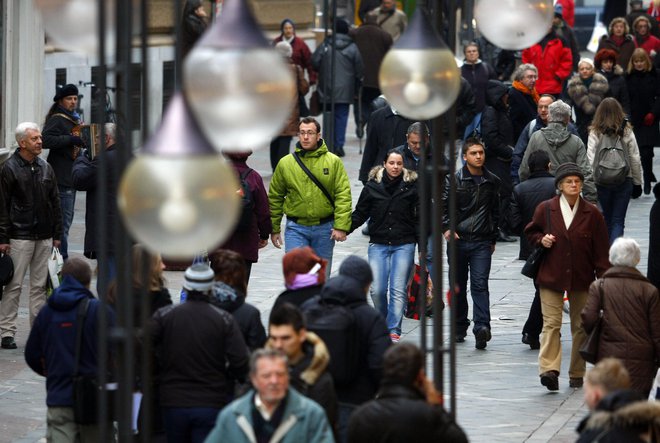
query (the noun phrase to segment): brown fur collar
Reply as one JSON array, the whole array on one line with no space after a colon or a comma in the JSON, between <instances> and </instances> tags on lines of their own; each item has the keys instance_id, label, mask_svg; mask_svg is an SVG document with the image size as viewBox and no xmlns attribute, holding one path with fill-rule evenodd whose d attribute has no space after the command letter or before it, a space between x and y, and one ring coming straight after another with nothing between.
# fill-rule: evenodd
<instances>
[{"instance_id":1,"label":"brown fur collar","mask_svg":"<svg viewBox=\"0 0 660 443\"><path fill-rule=\"evenodd\" d=\"M594 73L593 78L588 90L577 73L569 80L567 90L569 96L573 101L575 105L588 115L593 115L600 102L604 99L608 91L609 87L607 79L601 73Z\"/></svg>"},{"instance_id":2,"label":"brown fur collar","mask_svg":"<svg viewBox=\"0 0 660 443\"><path fill-rule=\"evenodd\" d=\"M324 342L314 333L310 331L306 331L306 341L313 346L313 355L309 366L300 374L300 378L308 385L314 385L321 375L325 372L330 360L329 352ZM266 344L266 349L273 349L269 340Z\"/></svg>"},{"instance_id":3,"label":"brown fur collar","mask_svg":"<svg viewBox=\"0 0 660 443\"><path fill-rule=\"evenodd\" d=\"M660 431L660 402L651 402L643 400L626 405L615 411L595 411L588 419L585 429L609 429L613 427L624 428L642 428L646 426Z\"/></svg>"},{"instance_id":4,"label":"brown fur collar","mask_svg":"<svg viewBox=\"0 0 660 443\"><path fill-rule=\"evenodd\" d=\"M376 182L377 183L381 183L382 179L385 169L383 166L374 166L370 171L368 178ZM409 170L405 168L403 170L403 182L412 182L418 179L418 174L414 171Z\"/></svg>"}]
</instances>

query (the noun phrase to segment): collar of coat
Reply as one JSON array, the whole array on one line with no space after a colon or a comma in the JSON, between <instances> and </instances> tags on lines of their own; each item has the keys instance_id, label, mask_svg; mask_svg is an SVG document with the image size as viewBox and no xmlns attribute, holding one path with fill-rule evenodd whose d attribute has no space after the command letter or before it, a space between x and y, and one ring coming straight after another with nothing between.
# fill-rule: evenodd
<instances>
[{"instance_id":1,"label":"collar of coat","mask_svg":"<svg viewBox=\"0 0 660 443\"><path fill-rule=\"evenodd\" d=\"M370 171L368 178L373 181L377 183L381 183L385 169L383 166L374 166ZM414 171L409 170L403 167L403 182L409 183L414 181L418 179L418 174Z\"/></svg>"},{"instance_id":2,"label":"collar of coat","mask_svg":"<svg viewBox=\"0 0 660 443\"><path fill-rule=\"evenodd\" d=\"M300 377L307 385L314 385L316 382L326 370L330 360L329 352L324 342L314 333L310 331L306 331L306 339L303 345L303 351L306 348L311 349L311 360L307 368L301 372ZM265 348L272 349L272 345L270 341L268 341ZM306 354L303 359L307 356Z\"/></svg>"},{"instance_id":3,"label":"collar of coat","mask_svg":"<svg viewBox=\"0 0 660 443\"><path fill-rule=\"evenodd\" d=\"M646 426L654 428L656 432L660 432L660 402L650 402L646 400L641 400L629 404L614 411L605 411L601 410L593 412L587 421L585 429L591 429L634 428L643 428Z\"/></svg>"},{"instance_id":4,"label":"collar of coat","mask_svg":"<svg viewBox=\"0 0 660 443\"><path fill-rule=\"evenodd\" d=\"M320 139L317 144L316 148L312 150L306 150L301 147L300 142L296 142L295 151L299 156L304 157L318 157L329 152L324 140Z\"/></svg>"},{"instance_id":5,"label":"collar of coat","mask_svg":"<svg viewBox=\"0 0 660 443\"><path fill-rule=\"evenodd\" d=\"M642 281L650 283L650 281L637 269L633 267L623 266L613 266L603 274L603 278L628 278Z\"/></svg>"}]
</instances>

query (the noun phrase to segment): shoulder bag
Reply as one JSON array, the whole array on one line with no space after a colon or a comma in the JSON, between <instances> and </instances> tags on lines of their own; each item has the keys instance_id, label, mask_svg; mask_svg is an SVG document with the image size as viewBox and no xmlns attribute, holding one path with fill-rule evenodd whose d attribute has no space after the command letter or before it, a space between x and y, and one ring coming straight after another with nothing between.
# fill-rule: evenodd
<instances>
[{"instance_id":1,"label":"shoulder bag","mask_svg":"<svg viewBox=\"0 0 660 443\"><path fill-rule=\"evenodd\" d=\"M603 289L604 279L599 280L599 306L600 304L599 314L593 329L585 341L580 348L579 351L580 356L587 362L594 364L597 362L598 356L599 340L602 328L603 306Z\"/></svg>"},{"instance_id":2,"label":"shoulder bag","mask_svg":"<svg viewBox=\"0 0 660 443\"><path fill-rule=\"evenodd\" d=\"M542 261L546 253L547 249L543 245L539 244L532 252L527 259L521 270L521 274L532 279L536 279ZM546 228L547 232L550 232L551 224L549 203L545 203L546 222L547 226Z\"/></svg>"},{"instance_id":3,"label":"shoulder bag","mask_svg":"<svg viewBox=\"0 0 660 443\"><path fill-rule=\"evenodd\" d=\"M335 207L334 201L329 193L323 185L304 164L300 158L297 152L293 152L293 156L296 161L305 173L315 185L319 188L331 205L334 210Z\"/></svg>"}]
</instances>

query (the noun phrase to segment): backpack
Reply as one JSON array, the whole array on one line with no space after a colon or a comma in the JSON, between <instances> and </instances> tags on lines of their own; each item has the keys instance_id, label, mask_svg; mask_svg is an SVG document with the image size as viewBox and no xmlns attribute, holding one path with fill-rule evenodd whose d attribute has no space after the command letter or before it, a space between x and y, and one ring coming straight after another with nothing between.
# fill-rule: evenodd
<instances>
[{"instance_id":1,"label":"backpack","mask_svg":"<svg viewBox=\"0 0 660 443\"><path fill-rule=\"evenodd\" d=\"M253 196L246 178L254 169L248 168L239 175L240 184L241 202L242 212L234 230L241 230L248 229L251 224L255 206Z\"/></svg>"},{"instance_id":2,"label":"backpack","mask_svg":"<svg viewBox=\"0 0 660 443\"><path fill-rule=\"evenodd\" d=\"M318 294L305 302L301 307L306 323L306 328L319 336L328 348L330 359L328 370L333 378L335 385L340 386L349 384L354 381L359 373L361 360L359 349L360 341L355 314L351 306L325 300Z\"/></svg>"},{"instance_id":3,"label":"backpack","mask_svg":"<svg viewBox=\"0 0 660 443\"><path fill-rule=\"evenodd\" d=\"M464 141L471 137L481 139L481 123L482 113L478 113L468 125L465 130L463 139Z\"/></svg>"},{"instance_id":4,"label":"backpack","mask_svg":"<svg viewBox=\"0 0 660 443\"><path fill-rule=\"evenodd\" d=\"M621 138L617 137L613 145L610 137L605 136L601 141L594 159L593 168L594 184L601 186L618 186L624 183L629 173L630 169L628 154L621 142Z\"/></svg>"}]
</instances>

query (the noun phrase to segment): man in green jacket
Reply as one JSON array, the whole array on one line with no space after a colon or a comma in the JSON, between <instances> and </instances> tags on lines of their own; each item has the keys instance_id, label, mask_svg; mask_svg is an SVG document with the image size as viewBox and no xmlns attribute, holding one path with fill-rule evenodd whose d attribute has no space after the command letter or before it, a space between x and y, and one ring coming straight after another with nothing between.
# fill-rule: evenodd
<instances>
[{"instance_id":1,"label":"man in green jacket","mask_svg":"<svg viewBox=\"0 0 660 443\"><path fill-rule=\"evenodd\" d=\"M250 379L254 389L226 406L219 415L215 427L205 440L206 443L228 442L237 443L254 443L262 441L268 441L284 443L312 442L317 443L334 443L334 438L324 411L318 404L289 387L289 373L286 355L280 351L271 349L260 349L253 353L250 363Z\"/></svg>"},{"instance_id":2,"label":"man in green jacket","mask_svg":"<svg viewBox=\"0 0 660 443\"><path fill-rule=\"evenodd\" d=\"M271 241L276 248L282 247L281 224L283 214L287 216L285 231L285 248L286 252L299 247L309 246L320 256L328 261L327 276L331 273L332 256L335 241L346 241L346 232L350 230L352 202L349 179L341 159L329 151L321 135L320 125L316 119L309 117L301 119L299 126L299 141L293 154L289 154L281 159L274 172L269 189L269 201L273 230ZM307 168L311 176L304 170L301 164Z\"/></svg>"}]
</instances>

